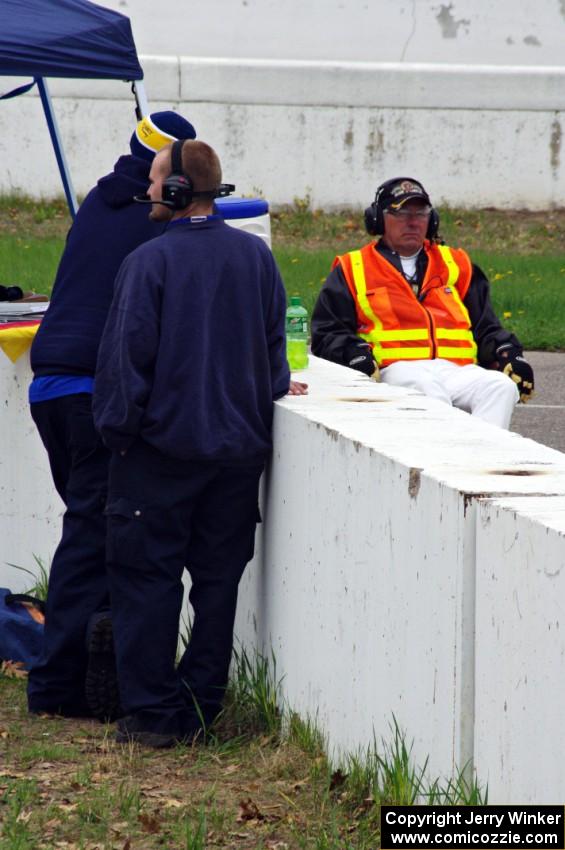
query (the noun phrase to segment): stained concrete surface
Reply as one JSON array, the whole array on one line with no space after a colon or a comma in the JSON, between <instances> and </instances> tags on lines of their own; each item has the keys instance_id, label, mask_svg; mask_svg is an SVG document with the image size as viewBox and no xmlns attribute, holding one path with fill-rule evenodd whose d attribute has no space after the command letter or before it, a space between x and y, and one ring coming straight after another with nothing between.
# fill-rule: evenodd
<instances>
[{"instance_id":1,"label":"stained concrete surface","mask_svg":"<svg viewBox=\"0 0 565 850\"><path fill-rule=\"evenodd\" d=\"M528 404L519 404L516 408L509 429L565 453L565 352L526 352L524 356L531 364L534 370L535 394Z\"/></svg>"}]
</instances>

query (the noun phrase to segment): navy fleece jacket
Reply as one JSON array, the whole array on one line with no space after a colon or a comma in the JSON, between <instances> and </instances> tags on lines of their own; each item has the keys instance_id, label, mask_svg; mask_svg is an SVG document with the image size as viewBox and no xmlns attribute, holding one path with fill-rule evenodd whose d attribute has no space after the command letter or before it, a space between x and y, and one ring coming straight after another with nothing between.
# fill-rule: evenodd
<instances>
[{"instance_id":1,"label":"navy fleece jacket","mask_svg":"<svg viewBox=\"0 0 565 850\"><path fill-rule=\"evenodd\" d=\"M148 220L148 207L133 202L133 195L143 193L147 190L150 162L127 154L118 160L112 173L100 179L81 204L76 218L68 234L66 245L57 272L49 307L41 323L31 349L31 364L35 376L52 375L94 375L98 347L113 295L114 280L124 258L140 244L160 234L164 226Z\"/></svg>"},{"instance_id":2,"label":"navy fleece jacket","mask_svg":"<svg viewBox=\"0 0 565 850\"><path fill-rule=\"evenodd\" d=\"M139 437L166 455L182 459L236 463L262 462L270 449L273 400L287 393L290 379L285 346L285 292L274 258L262 239L226 225L221 218L214 216L198 221L183 219L173 222L163 235L139 247L125 259L116 281L116 291L100 346L93 401L95 423L109 449L124 451Z\"/></svg>"}]
</instances>

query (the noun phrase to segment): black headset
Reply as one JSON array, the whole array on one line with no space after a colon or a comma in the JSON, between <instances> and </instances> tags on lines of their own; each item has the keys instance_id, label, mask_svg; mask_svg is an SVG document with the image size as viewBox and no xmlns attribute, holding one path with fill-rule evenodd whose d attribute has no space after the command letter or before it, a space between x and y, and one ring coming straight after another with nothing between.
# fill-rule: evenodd
<instances>
[{"instance_id":1,"label":"black headset","mask_svg":"<svg viewBox=\"0 0 565 850\"><path fill-rule=\"evenodd\" d=\"M211 199L218 197L224 197L232 193L235 189L234 184L222 184L216 189L195 191L191 177L184 172L182 162L182 151L185 140L175 140L171 149L171 174L162 182L162 203L173 210L182 210L191 204L195 197L207 197Z\"/></svg>"},{"instance_id":2,"label":"black headset","mask_svg":"<svg viewBox=\"0 0 565 850\"><path fill-rule=\"evenodd\" d=\"M388 180L383 183L377 188L374 201L364 212L364 222L366 230L369 235L380 235L384 234L384 210L382 204L383 195L389 187L401 181L408 180L421 186L420 182L410 177L396 177ZM438 234L440 220L438 212L432 206L425 238L431 240L437 239Z\"/></svg>"}]
</instances>

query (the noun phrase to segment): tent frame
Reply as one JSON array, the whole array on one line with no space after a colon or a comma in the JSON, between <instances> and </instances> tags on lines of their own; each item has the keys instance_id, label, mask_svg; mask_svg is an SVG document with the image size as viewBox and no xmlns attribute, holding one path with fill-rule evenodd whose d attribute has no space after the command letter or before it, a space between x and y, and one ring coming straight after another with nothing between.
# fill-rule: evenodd
<instances>
[{"instance_id":1,"label":"tent frame","mask_svg":"<svg viewBox=\"0 0 565 850\"><path fill-rule=\"evenodd\" d=\"M46 79L42 77L34 77L34 81L37 85L41 101L48 127L67 202L71 215L74 221L78 210L78 204L59 129ZM134 94L136 103L136 113L138 120L149 113L149 109L143 81L138 80L132 82L132 90Z\"/></svg>"}]
</instances>

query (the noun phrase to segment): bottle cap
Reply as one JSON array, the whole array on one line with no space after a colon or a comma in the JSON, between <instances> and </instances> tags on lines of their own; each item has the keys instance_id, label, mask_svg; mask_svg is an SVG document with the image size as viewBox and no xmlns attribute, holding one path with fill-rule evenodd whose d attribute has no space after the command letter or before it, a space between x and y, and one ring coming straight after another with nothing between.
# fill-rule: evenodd
<instances>
[{"instance_id":1,"label":"bottle cap","mask_svg":"<svg viewBox=\"0 0 565 850\"><path fill-rule=\"evenodd\" d=\"M291 306L297 306L301 305L301 300L300 296L291 296L290 301Z\"/></svg>"}]
</instances>

